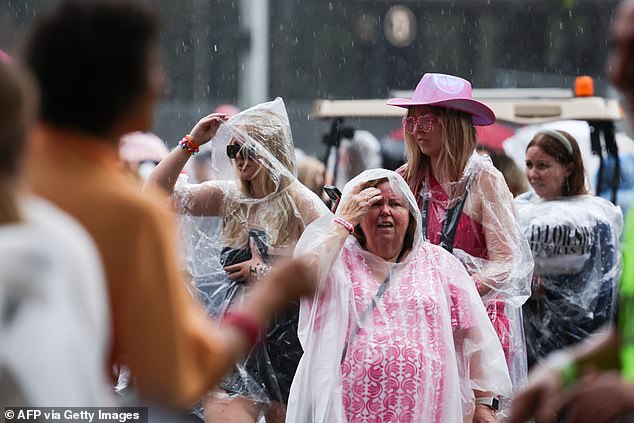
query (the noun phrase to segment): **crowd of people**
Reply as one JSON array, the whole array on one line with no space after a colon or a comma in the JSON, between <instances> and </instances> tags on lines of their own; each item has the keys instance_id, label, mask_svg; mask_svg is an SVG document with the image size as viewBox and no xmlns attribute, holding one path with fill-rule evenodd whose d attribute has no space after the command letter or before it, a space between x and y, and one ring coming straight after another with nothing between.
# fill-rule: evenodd
<instances>
[{"instance_id":1,"label":"crowd of people","mask_svg":"<svg viewBox=\"0 0 634 423\"><path fill-rule=\"evenodd\" d=\"M151 131L153 109L162 94L164 79L158 53L159 26L155 15L139 3L66 0L36 20L15 60L0 54L0 273L0 403L4 406L150 406L158 420L181 421L191 413L208 422L520 422L527 421L608 422L634 415L634 306L634 277L631 260L632 221L624 232L621 208L589 193L584 166L576 139L563 130L539 131L526 148L526 179L531 191L516 196L489 156L478 152L476 127L494 124L496 114L485 104L473 99L470 81L451 75L425 72L410 98L393 98L386 104L405 109L402 121L406 160L396 171L381 168L380 144L369 132L358 130L343 143L335 179L318 160L296 154L286 106L280 97L242 110L219 109L199 120L170 152ZM610 75L630 106L634 105L633 0L623 0L613 24ZM335 183L344 192L337 201L324 201L322 186Z\"/></svg>"}]
</instances>

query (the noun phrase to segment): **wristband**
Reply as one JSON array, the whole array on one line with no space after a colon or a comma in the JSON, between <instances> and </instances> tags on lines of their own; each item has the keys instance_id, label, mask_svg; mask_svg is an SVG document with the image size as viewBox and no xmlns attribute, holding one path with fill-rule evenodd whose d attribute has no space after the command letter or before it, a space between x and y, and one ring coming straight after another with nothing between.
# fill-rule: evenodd
<instances>
[{"instance_id":1,"label":"wristband","mask_svg":"<svg viewBox=\"0 0 634 423\"><path fill-rule=\"evenodd\" d=\"M194 143L189 135L185 135L181 140L179 143L179 145L184 151L188 152L190 156L199 152L199 146Z\"/></svg>"},{"instance_id":2,"label":"wristband","mask_svg":"<svg viewBox=\"0 0 634 423\"><path fill-rule=\"evenodd\" d=\"M188 134L184 136L184 138L191 146L197 150L199 150L199 146L192 140L189 134Z\"/></svg>"},{"instance_id":3,"label":"wristband","mask_svg":"<svg viewBox=\"0 0 634 423\"><path fill-rule=\"evenodd\" d=\"M579 374L579 370L577 364L568 353L562 351L551 354L548 358L547 362L549 366L559 373L563 387L570 387L577 381Z\"/></svg>"},{"instance_id":4,"label":"wristband","mask_svg":"<svg viewBox=\"0 0 634 423\"><path fill-rule=\"evenodd\" d=\"M223 323L234 327L240 330L247 338L250 344L253 345L259 341L262 335L262 327L253 317L245 313L228 310L223 317Z\"/></svg>"},{"instance_id":5,"label":"wristband","mask_svg":"<svg viewBox=\"0 0 634 423\"><path fill-rule=\"evenodd\" d=\"M354 231L354 227L351 223L344 219L339 217L335 217L334 220L334 222L339 224L343 226L351 235Z\"/></svg>"}]
</instances>

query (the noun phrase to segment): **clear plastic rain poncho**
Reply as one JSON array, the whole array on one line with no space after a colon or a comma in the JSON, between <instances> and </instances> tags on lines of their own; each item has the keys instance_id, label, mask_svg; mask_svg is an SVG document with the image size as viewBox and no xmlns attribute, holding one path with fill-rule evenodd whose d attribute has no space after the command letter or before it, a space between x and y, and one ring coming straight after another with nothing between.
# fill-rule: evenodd
<instances>
[{"instance_id":1,"label":"clear plastic rain poncho","mask_svg":"<svg viewBox=\"0 0 634 423\"><path fill-rule=\"evenodd\" d=\"M519 226L512 198L503 176L492 164L490 158L474 152L469 159L459 180L442 186L431 175L419 181L416 198L423 217L423 226L427 228L425 234L428 240L452 252L463 264L481 293L484 304L505 352L515 390L525 382L527 372L526 359L526 347L523 335L521 305L530 297L530 284L533 268L533 261L528 244Z\"/></svg>"},{"instance_id":2,"label":"clear plastic rain poncho","mask_svg":"<svg viewBox=\"0 0 634 423\"><path fill-rule=\"evenodd\" d=\"M221 125L215 137L210 141L214 179L200 184L187 184L186 177L181 177L174 191L183 213L185 258L187 269L192 276L196 292L212 315L221 316L230 304L240 300L246 281L231 281L223 267L247 261L255 254L261 257L260 261L273 266L280 257L291 257L296 243L306 226L328 210L318 197L298 182L295 176L295 157L289 122L283 100L278 99L255 106L236 115ZM244 396L264 405L270 401L285 403L301 350L296 333L299 304L295 304L286 314L277 317L268 330L263 346L256 347L249 356L221 385L229 393ZM263 275L251 272L250 282L255 283ZM252 190L268 193L260 199L251 195ZM228 157L227 145L233 150L234 160ZM208 216L195 218L194 214Z\"/></svg>"},{"instance_id":3,"label":"clear plastic rain poncho","mask_svg":"<svg viewBox=\"0 0 634 423\"><path fill-rule=\"evenodd\" d=\"M319 287L315 298L303 300L301 305L299 335L304 351L291 391L287 416L288 422L321 423L380 421L401 422L461 422L473 412L473 389L511 395L511 383L502 349L472 280L458 260L443 249L423 241L421 235L421 216L413 196L403 178L390 170L375 169L364 172L345 185L341 205L351 197L351 188L361 181L387 178L393 192L403 195L403 201L415 223L412 249L400 263L388 262L364 249L353 235L343 241L331 214L321 217L305 230L296 248L295 256L307 257L319 273Z\"/></svg>"},{"instance_id":4,"label":"clear plastic rain poncho","mask_svg":"<svg viewBox=\"0 0 634 423\"><path fill-rule=\"evenodd\" d=\"M619 249L619 238L622 232L623 220L620 208L604 199L590 195L563 197L552 200L544 200L532 192L520 196L515 200L522 229L529 242L535 262L532 296L524 306L524 322L529 362L531 366L551 352L580 341L611 319L614 312L616 289L621 269Z\"/></svg>"}]
</instances>

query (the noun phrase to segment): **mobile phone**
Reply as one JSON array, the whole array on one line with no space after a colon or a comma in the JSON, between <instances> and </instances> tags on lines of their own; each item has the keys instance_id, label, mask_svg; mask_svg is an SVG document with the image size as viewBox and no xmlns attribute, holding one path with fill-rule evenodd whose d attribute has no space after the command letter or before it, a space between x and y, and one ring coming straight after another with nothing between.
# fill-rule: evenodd
<instances>
[{"instance_id":1,"label":"mobile phone","mask_svg":"<svg viewBox=\"0 0 634 423\"><path fill-rule=\"evenodd\" d=\"M342 193L341 192L336 186L332 185L325 185L323 188L324 191L332 200L334 202L341 198Z\"/></svg>"}]
</instances>

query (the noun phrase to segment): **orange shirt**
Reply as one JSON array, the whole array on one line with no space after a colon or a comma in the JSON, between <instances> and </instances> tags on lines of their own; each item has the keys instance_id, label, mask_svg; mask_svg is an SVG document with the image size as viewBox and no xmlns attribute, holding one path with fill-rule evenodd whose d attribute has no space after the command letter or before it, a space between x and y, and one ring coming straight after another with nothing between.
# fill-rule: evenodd
<instances>
[{"instance_id":1,"label":"orange shirt","mask_svg":"<svg viewBox=\"0 0 634 423\"><path fill-rule=\"evenodd\" d=\"M177 407L187 407L218 381L224 374L232 357L216 328L203 309L188 293L177 259L177 241L174 221L168 199L157 192L141 192L141 183L127 173L118 157L117 147L89 137L45 127L38 129L28 157L28 178L33 190L76 218L89 232L98 246L106 273L110 298L113 339L111 364L120 363L128 366L135 377L141 394Z\"/></svg>"}]
</instances>

